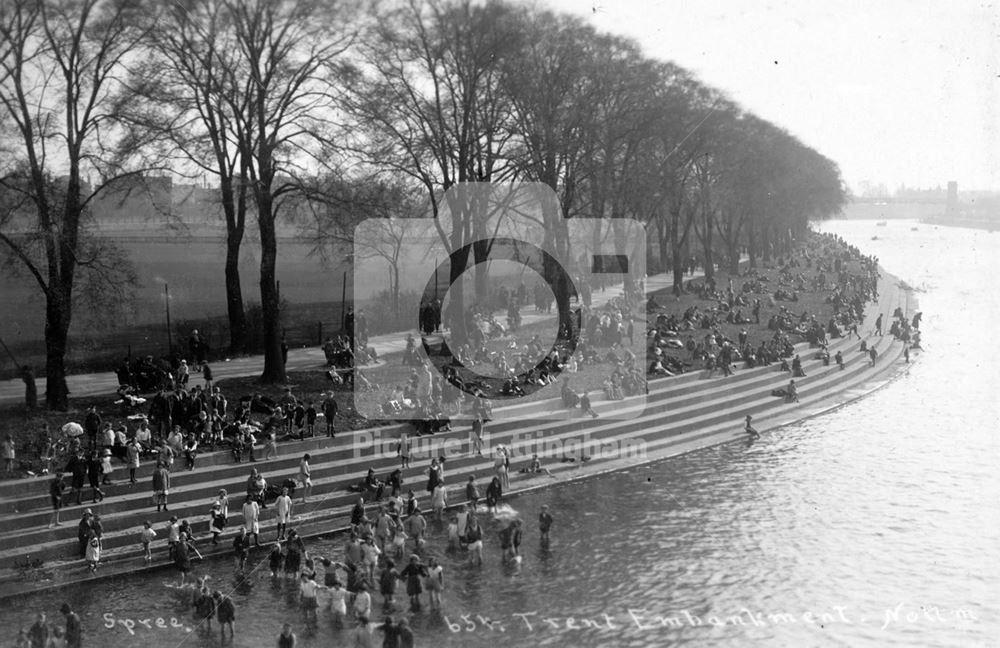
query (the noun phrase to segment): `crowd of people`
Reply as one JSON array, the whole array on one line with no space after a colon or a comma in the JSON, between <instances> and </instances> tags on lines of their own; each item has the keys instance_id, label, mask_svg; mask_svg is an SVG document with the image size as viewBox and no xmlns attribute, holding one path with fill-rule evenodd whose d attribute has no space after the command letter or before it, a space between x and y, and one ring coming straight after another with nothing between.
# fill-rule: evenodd
<instances>
[{"instance_id":1,"label":"crowd of people","mask_svg":"<svg viewBox=\"0 0 1000 648\"><path fill-rule=\"evenodd\" d=\"M729 376L740 362L748 368L786 362L793 356L795 337L824 349L830 339L852 334L861 337L858 330L867 303L878 299L878 258L862 255L857 248L830 234L812 234L796 253L776 259L774 268L751 269L741 276L742 282L737 289L733 278L724 288L711 278L699 283L687 281L686 290L713 304L707 307L692 305L681 314L669 313L652 298L647 303L647 311L657 314L651 328L648 375L669 377L694 368ZM834 308L834 315L824 322L807 310L797 313L786 303L798 303L802 293L827 293L823 300ZM762 323L761 312L765 304L771 311L766 321L770 335L756 342L752 340L746 325ZM724 328L741 327L735 336L726 335Z\"/></svg>"},{"instance_id":2,"label":"crowd of people","mask_svg":"<svg viewBox=\"0 0 1000 648\"><path fill-rule=\"evenodd\" d=\"M251 469L244 497L232 504L226 490L220 490L210 506L208 528L214 545L225 531L231 505L242 507L243 522L231 539L236 576L244 577L265 564L274 580L295 583L304 626L316 628L319 609L327 610L335 628L348 630L353 645L369 645L379 630L386 646L412 646L414 639L406 615L422 611L425 599L431 611L439 610L446 583L443 565L427 540L438 535L450 556L466 553L469 566L482 567L486 534L495 532L504 565L520 565L525 529L520 517L493 517L503 508L503 492L509 488L510 456L502 446L497 448L492 477L482 499L475 476L470 476L462 493L466 501L454 514L448 515L449 499L443 458L432 458L426 472L427 509L412 489L403 493L399 469L389 476L387 489L369 472L368 487L350 511L350 527L342 556L314 555L293 527L292 494L297 486L303 489L302 504L311 485L307 453L301 459L298 480L285 480L274 502L275 522L273 539L265 539L261 527L261 512L275 492L257 468ZM138 538L148 562L162 544L180 576L178 588L192 587L191 609L199 625L209 632L215 619L224 637L235 632L236 609L231 599L220 591L211 592L205 576L189 581L195 557L201 558L194 529L189 521L172 516L164 529L158 531L146 520ZM99 556L92 556L91 547L99 544L102 534L100 518L87 509L79 522L81 547L88 561L99 562ZM546 504L538 511L538 538L543 547L549 547L554 518ZM531 472L546 472L535 456L525 470ZM258 565L248 562L254 548L260 548ZM408 608L397 602L397 595L404 589ZM291 625L282 628L287 643ZM382 610L376 609L376 596L381 596ZM384 619L379 623L371 622L379 614Z\"/></svg>"},{"instance_id":3,"label":"crowd of people","mask_svg":"<svg viewBox=\"0 0 1000 648\"><path fill-rule=\"evenodd\" d=\"M489 408L490 385L470 379L460 368L488 364L500 379L498 393L517 394L552 383L562 371L562 404L596 417L589 391L575 391L570 378L585 365L605 365L604 399L617 400L647 391L647 378L673 375L696 368L728 375L742 362L747 368L779 363L792 377L780 394L790 402L799 400L795 379L806 376L793 346L796 336L816 345L829 363L828 339L857 334L867 303L877 298L878 262L832 236L815 235L801 251L777 262L776 267L747 272L740 286L688 282L687 290L712 303L671 314L651 299L644 306L657 314L645 331L635 331L635 310L643 307L635 293L612 298L600 306L583 305L576 328L561 332L550 349L536 335L517 340L521 306L528 301L527 287L507 291L492 308L507 310L506 326L488 308L469 309L470 341L457 349L447 378L432 370L411 334L401 361L412 368L408 381L389 390L382 410L391 414L412 413L418 435L450 430L450 413L460 412L467 391L484 397L476 406ZM356 635L381 629L385 638L413 639L405 616L393 618L398 583L404 583L411 611L420 610L425 592L431 609L439 608L445 581L442 566L425 549L427 537L436 532L447 538L449 551L467 552L469 564L483 564L484 512L497 512L509 485L509 456L499 456L482 498L474 476L465 486L466 505L449 517L443 461L434 460L428 470L429 521L412 490L403 493L402 469L409 468L409 454L400 440L402 467L381 480L371 471L361 484L343 557L312 556L292 525L293 497L297 491L306 505L312 487L308 453L302 457L298 478L270 485L256 466L250 471L245 495L231 505L240 507L243 523L231 537L236 571L246 572L253 547L265 547L271 574L296 581L306 624L315 623L320 598L327 598L333 619ZM235 462L256 462L276 454L277 441L334 434L339 405L331 391L316 401L296 398L290 388L277 401L255 393L232 404L213 379L203 345L191 345L191 367L183 358L170 372L148 359L119 368L122 395L129 412L120 423L106 420L94 407L88 411L79 434L66 439L67 465L51 480L52 526L60 525L59 512L65 501L100 503L120 461L128 471L131 485L142 458L156 459L151 481L156 511L169 511L170 475L178 469L194 470L199 451L229 448ZM148 562L162 540L185 585L198 551L194 525L174 516L162 531L145 522L138 538ZM352 335L329 339L324 347L335 380L354 382L356 365L378 362L377 354L364 343L351 312ZM215 619L232 633L235 616L231 601L199 580L192 604L198 619ZM103 527L100 517L86 508L78 524L79 553L96 572L101 562ZM505 521L497 532L504 562L519 561L524 529L521 520ZM206 524L214 544L226 533L231 501L223 489L211 504ZM920 346L919 312L910 320L897 308L887 332L916 349ZM809 292L825 292L835 314L824 322L808 311L796 313L790 308ZM440 301L421 309L421 327L425 333L441 330ZM276 538L262 542L261 511L274 506ZM761 323L762 306L768 305L767 337L753 342L747 325ZM157 386L144 413L133 391L150 380ZM548 542L553 516L543 507L538 523L539 540ZM381 594L386 615L382 624L374 624L372 594ZM552 300L534 290L535 311L550 312ZM648 343L647 364L630 348L638 336ZM8 471L14 459L12 442L1 446ZM284 627L278 645L294 645L294 633ZM526 472L545 472L536 456ZM489 410L477 412L480 428L489 418ZM203 385L188 386L196 373L202 373ZM46 429L48 447L59 446ZM747 434L756 435L747 416ZM832 359L843 368L841 352ZM883 334L880 315L876 333ZM732 338L725 332L740 327Z\"/></svg>"}]
</instances>

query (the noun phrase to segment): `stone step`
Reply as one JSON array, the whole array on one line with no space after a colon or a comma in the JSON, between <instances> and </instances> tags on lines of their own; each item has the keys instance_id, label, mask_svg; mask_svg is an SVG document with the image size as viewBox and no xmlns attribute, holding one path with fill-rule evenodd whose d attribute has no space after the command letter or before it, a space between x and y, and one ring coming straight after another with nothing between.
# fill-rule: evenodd
<instances>
[{"instance_id":1,"label":"stone step","mask_svg":"<svg viewBox=\"0 0 1000 648\"><path fill-rule=\"evenodd\" d=\"M212 498L220 487L231 491L238 485L241 492L249 467L245 464L230 464L224 467L212 467L208 475L202 470L176 472L172 477L172 490L183 490L189 493L183 501L194 498ZM607 403L608 407L618 405L617 410L633 413L647 417L666 411L672 416L684 416L688 410L675 408L685 403L688 390L660 390L652 392L644 410L640 399L627 399L616 404ZM772 367L726 378L718 378L710 382L704 381L697 385L698 390L721 394L737 394L743 389L771 389L778 375ZM340 446L325 440L326 447L313 452L311 462L314 481L318 481L330 474L340 474L350 462L360 459L356 449ZM129 502L146 499L148 495L148 483L133 486L119 485L109 488L105 501L99 506L105 515L129 509ZM33 502L35 506L19 515L7 516L6 521L16 530L47 523L50 514L47 497L40 495L21 504L27 508ZM281 458L264 463L258 462L257 466L268 474L283 473L290 476L297 475L299 456ZM834 365L824 367L817 361L813 370L807 360L804 366L810 369L810 376L800 379L800 387L822 375L838 371ZM561 421L544 426L552 432L578 425L596 425L602 423L585 417L574 421ZM489 428L490 434L495 437L509 431L523 430L523 422L505 421ZM422 438L436 442L461 436L459 431ZM71 515L94 504L67 506L67 515ZM199 486L197 495L191 495L191 485ZM747 392L750 398L757 394ZM207 476L211 478L210 483L206 483ZM848 362L856 361L848 357Z\"/></svg>"},{"instance_id":2,"label":"stone step","mask_svg":"<svg viewBox=\"0 0 1000 648\"><path fill-rule=\"evenodd\" d=\"M763 431L803 418L803 411L819 406L815 413L825 411L830 400L872 380L876 375L858 369L846 375L838 384L823 383L827 387L800 391L800 403L790 406L762 401L750 410L762 418L757 428ZM654 429L649 431L653 436L648 445L646 461L653 461L701 447L738 440L744 437L739 421L723 420L688 433L673 433L668 429ZM337 523L336 518L347 515L348 509L347 505L296 521L296 529L305 536L345 531L344 519ZM608 464L606 470L614 470L636 464L638 460L630 459L605 461L598 459L588 464L549 464L549 468L561 481L594 474L601 471L601 464ZM168 566L162 557L162 539L158 551L161 557L148 566L140 561L141 553L139 547L126 545L105 551L104 562L119 563L126 568L156 569ZM551 479L512 473L510 495L527 490L551 485ZM229 549L225 541L216 546L200 542L199 549L207 556L228 554ZM898 360L902 353L902 345L896 343L883 353L884 364L882 369ZM83 570L83 560L76 560L61 564L63 575L72 575L74 570Z\"/></svg>"},{"instance_id":3,"label":"stone step","mask_svg":"<svg viewBox=\"0 0 1000 648\"><path fill-rule=\"evenodd\" d=\"M279 458L270 460L277 464L269 464L269 470L296 470L303 453L308 452L313 456L312 463L316 468L323 460L324 453L331 452L345 438L355 438L360 434L380 434L384 438L397 435L407 423L356 431L337 434L337 443L323 437L279 444ZM175 461L171 484L180 488L203 478L204 468L213 466L212 476L222 477L228 474L245 473L233 460L228 450L200 454L196 461L196 471L183 470L183 457ZM650 393L646 398L652 407L657 399L694 393L704 389L707 372L705 370L650 381ZM0 501L0 514L6 514L49 509L50 505L47 490L49 479L31 481L36 489L19 497ZM127 486L127 469L118 466L115 473L117 483L104 489L107 497L129 494L142 487L148 487L153 465L149 462L137 471L138 485ZM734 375L726 379L736 385L743 381L775 372L778 365L737 370ZM522 418L514 419L505 417L489 425L492 431L501 432L524 423ZM611 401L596 401L595 408L599 413L604 409L619 409L618 404ZM560 399L553 399L551 407L557 406L564 411ZM263 457L263 447L256 449L256 456ZM556 426L561 421L555 420L550 423Z\"/></svg>"},{"instance_id":4,"label":"stone step","mask_svg":"<svg viewBox=\"0 0 1000 648\"><path fill-rule=\"evenodd\" d=\"M719 398L677 409L668 416L652 421L647 416L642 420L628 421L626 425L610 422L591 431L591 436L596 439L608 436L644 436L649 439L650 422L658 423L655 430L670 429L672 433L677 434L699 426L715 424L722 420L732 423L732 419L741 420L742 415L760 406L760 393L746 393L734 398L732 394L724 394ZM354 501L355 494L340 492L336 490L361 479L363 470L357 470L345 479L335 477L328 480L318 480L314 489L314 499L326 492L336 493L326 505L346 508ZM36 557L51 544L75 545L75 529L63 528L52 531L45 529L19 534L19 545L23 546L24 535L30 536ZM123 524L132 535L132 539L122 538L120 543L134 542L143 516L134 514L106 517L102 514L107 529L105 543L115 545L119 542L115 537L119 530L116 526ZM192 503L193 509L184 509L184 513L196 521L200 519L206 531L208 503L214 495L216 484L204 485L204 493L199 493L199 501ZM448 461L449 482L455 484L453 475L458 471L469 470L485 470L481 459ZM45 535L57 531L67 534L68 538L45 542ZM800 399L807 394L811 388L804 384L800 392ZM764 401L764 408L772 405L767 400L782 402L769 396ZM561 435L568 437L578 432L572 430ZM162 514L158 524L167 518L170 514ZM395 460L389 459L387 468L395 464ZM100 504L94 509L101 515ZM697 415L700 410L708 410L703 415ZM238 515L233 515L234 525L238 520ZM756 407L747 404L758 400ZM10 547L15 553L18 548Z\"/></svg>"}]
</instances>

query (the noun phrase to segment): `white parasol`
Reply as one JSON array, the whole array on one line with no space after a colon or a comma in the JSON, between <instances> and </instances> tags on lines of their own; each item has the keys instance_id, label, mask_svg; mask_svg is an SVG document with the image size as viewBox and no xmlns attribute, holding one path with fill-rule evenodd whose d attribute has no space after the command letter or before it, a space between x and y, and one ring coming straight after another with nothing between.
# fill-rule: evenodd
<instances>
[{"instance_id":1,"label":"white parasol","mask_svg":"<svg viewBox=\"0 0 1000 648\"><path fill-rule=\"evenodd\" d=\"M75 437L83 435L84 431L81 425L75 422L70 422L61 427L61 431L65 434L70 437Z\"/></svg>"}]
</instances>

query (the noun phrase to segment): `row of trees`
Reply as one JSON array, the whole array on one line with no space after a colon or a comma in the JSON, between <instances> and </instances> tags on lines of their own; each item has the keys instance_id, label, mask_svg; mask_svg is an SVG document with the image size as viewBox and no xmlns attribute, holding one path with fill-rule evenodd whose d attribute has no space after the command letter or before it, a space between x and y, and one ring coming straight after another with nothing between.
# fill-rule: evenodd
<instances>
[{"instance_id":1,"label":"row of trees","mask_svg":"<svg viewBox=\"0 0 1000 648\"><path fill-rule=\"evenodd\" d=\"M567 248L566 218L595 218L594 238L619 234L623 217L643 220L661 263L672 262L678 291L685 257L698 248L708 269L719 253L732 265L746 248L752 263L786 249L813 219L834 213L845 198L837 166L778 127L752 115L672 63L648 59L632 41L597 32L580 20L534 7L498 1L410 0L369 6L346 0L182 0L164 4L143 0L7 0L0 8L0 244L37 282L46 299L47 404L55 409L67 407L63 358L81 273L116 280L100 267L112 256L86 244L91 199L125 177L161 172L218 177L220 207L227 225L225 277L233 351L240 351L247 331L237 261L248 223L255 223L260 238L260 295L265 325L265 381L283 381L276 272L277 222L307 210L321 241L343 240L361 215L440 216L438 233L449 254L483 238L488 226L475 191L455 191L472 183L530 181L550 186L560 200L542 209L546 249ZM552 268L544 268L560 306L568 306L569 292ZM488 244L475 244L469 253L479 260L489 254ZM33 226L16 225L27 209ZM465 270L461 262L452 265L453 280Z\"/></svg>"}]
</instances>

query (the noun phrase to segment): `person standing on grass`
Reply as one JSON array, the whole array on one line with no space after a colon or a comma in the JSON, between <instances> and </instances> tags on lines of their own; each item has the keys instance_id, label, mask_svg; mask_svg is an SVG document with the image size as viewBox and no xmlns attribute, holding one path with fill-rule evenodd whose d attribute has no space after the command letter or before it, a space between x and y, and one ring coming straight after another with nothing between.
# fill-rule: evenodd
<instances>
[{"instance_id":1,"label":"person standing on grass","mask_svg":"<svg viewBox=\"0 0 1000 648\"><path fill-rule=\"evenodd\" d=\"M37 389L34 373L30 366L25 365L21 367L21 378L25 385L25 406L28 411L32 411L38 408L37 393Z\"/></svg>"},{"instance_id":2,"label":"person standing on grass","mask_svg":"<svg viewBox=\"0 0 1000 648\"><path fill-rule=\"evenodd\" d=\"M321 406L322 411L325 419L326 433L329 438L334 438L335 430L335 418L338 412L338 405L333 392L328 392Z\"/></svg>"},{"instance_id":3,"label":"person standing on grass","mask_svg":"<svg viewBox=\"0 0 1000 648\"><path fill-rule=\"evenodd\" d=\"M202 372L205 385L205 389L210 393L214 385L213 374L211 369L207 362L202 366Z\"/></svg>"},{"instance_id":4,"label":"person standing on grass","mask_svg":"<svg viewBox=\"0 0 1000 648\"><path fill-rule=\"evenodd\" d=\"M310 454L306 453L300 462L299 469L299 480L303 485L301 501L304 505L307 501L307 497L311 494L313 485L311 479L311 473L309 464L310 458Z\"/></svg>"},{"instance_id":5,"label":"person standing on grass","mask_svg":"<svg viewBox=\"0 0 1000 648\"><path fill-rule=\"evenodd\" d=\"M50 497L53 509L52 517L49 524L49 528L56 526L60 526L59 513L62 507L65 488L62 473L57 473L50 486Z\"/></svg>"},{"instance_id":6,"label":"person standing on grass","mask_svg":"<svg viewBox=\"0 0 1000 648\"><path fill-rule=\"evenodd\" d=\"M151 524L148 520L144 522L144 527L140 532L141 545L142 545L144 553L144 561L148 563L151 562L151 543L157 534L152 528Z\"/></svg>"},{"instance_id":7,"label":"person standing on grass","mask_svg":"<svg viewBox=\"0 0 1000 648\"><path fill-rule=\"evenodd\" d=\"M152 486L157 507L157 512L168 510L167 505L167 499L169 494L170 482L170 474L161 462L157 462L156 467L152 475Z\"/></svg>"}]
</instances>

